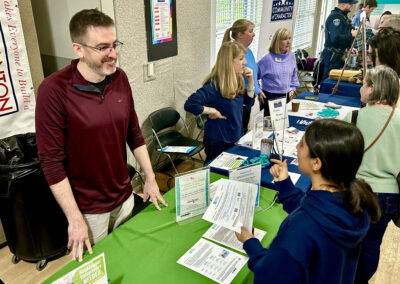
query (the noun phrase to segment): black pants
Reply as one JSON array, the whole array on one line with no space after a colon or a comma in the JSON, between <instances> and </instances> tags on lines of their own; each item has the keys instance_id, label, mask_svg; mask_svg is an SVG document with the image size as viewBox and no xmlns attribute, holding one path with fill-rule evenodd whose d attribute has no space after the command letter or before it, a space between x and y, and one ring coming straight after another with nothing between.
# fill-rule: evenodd
<instances>
[{"instance_id":1,"label":"black pants","mask_svg":"<svg viewBox=\"0 0 400 284\"><path fill-rule=\"evenodd\" d=\"M263 90L263 94L264 93L266 97L263 104L260 104L260 110L264 109L264 117L266 116L270 116L270 112L268 102L270 100L276 99L281 97L285 97L285 93L277 94L278 93L273 93ZM289 93L286 94L287 102L289 102Z\"/></svg>"},{"instance_id":2,"label":"black pants","mask_svg":"<svg viewBox=\"0 0 400 284\"><path fill-rule=\"evenodd\" d=\"M216 158L219 154L228 149L234 146L234 143L228 143L211 138L207 136L204 136L203 142L205 147L205 152L206 156L205 163L207 163Z\"/></svg>"},{"instance_id":3,"label":"black pants","mask_svg":"<svg viewBox=\"0 0 400 284\"><path fill-rule=\"evenodd\" d=\"M245 105L244 104L243 109L242 123L243 129L243 133L246 134L248 130L248 126L250 118L251 110L251 106L250 108Z\"/></svg>"}]
</instances>

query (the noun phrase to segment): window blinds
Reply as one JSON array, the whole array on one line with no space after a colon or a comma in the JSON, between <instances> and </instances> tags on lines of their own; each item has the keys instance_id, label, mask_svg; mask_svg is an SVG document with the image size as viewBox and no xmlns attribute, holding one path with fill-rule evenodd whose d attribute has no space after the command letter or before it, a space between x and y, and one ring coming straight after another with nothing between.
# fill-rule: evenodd
<instances>
[{"instance_id":1,"label":"window blinds","mask_svg":"<svg viewBox=\"0 0 400 284\"><path fill-rule=\"evenodd\" d=\"M313 32L314 24L316 13L316 8L317 0L299 0L298 8L294 32L292 36L292 50L300 49L304 49L308 48L312 46Z\"/></svg>"},{"instance_id":2,"label":"window blinds","mask_svg":"<svg viewBox=\"0 0 400 284\"><path fill-rule=\"evenodd\" d=\"M216 35L215 39L216 43L216 54L217 54L222 42L225 31L238 19L245 19L249 20L255 24L254 30L255 36L252 43L249 47L253 52L253 54L257 55L259 35L261 21L261 17L263 4L263 0L215 0L216 10Z\"/></svg>"}]
</instances>

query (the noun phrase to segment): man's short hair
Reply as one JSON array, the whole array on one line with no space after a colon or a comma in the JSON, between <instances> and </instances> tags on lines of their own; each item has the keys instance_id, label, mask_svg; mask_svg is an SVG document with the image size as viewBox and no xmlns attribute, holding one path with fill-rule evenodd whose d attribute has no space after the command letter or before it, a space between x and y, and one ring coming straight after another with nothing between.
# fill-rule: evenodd
<instances>
[{"instance_id":1,"label":"man's short hair","mask_svg":"<svg viewBox=\"0 0 400 284\"><path fill-rule=\"evenodd\" d=\"M378 4L376 0L365 0L364 5L365 8L368 6L371 8L379 6L378 5Z\"/></svg>"},{"instance_id":2,"label":"man's short hair","mask_svg":"<svg viewBox=\"0 0 400 284\"><path fill-rule=\"evenodd\" d=\"M387 16L384 21L384 27L390 27L396 30L400 31L400 15L394 14Z\"/></svg>"},{"instance_id":3,"label":"man's short hair","mask_svg":"<svg viewBox=\"0 0 400 284\"><path fill-rule=\"evenodd\" d=\"M385 27L380 30L376 35L369 40L369 43L372 49L372 59L375 65L376 57L376 53L375 49L377 50L378 56L380 63L386 65L390 67L397 72L398 76L400 73L400 32L389 27Z\"/></svg>"},{"instance_id":4,"label":"man's short hair","mask_svg":"<svg viewBox=\"0 0 400 284\"><path fill-rule=\"evenodd\" d=\"M71 19L69 25L70 35L72 42L83 42L83 39L87 32L87 28L91 26L98 27L110 27L114 26L114 21L107 15L96 9L85 9L76 13Z\"/></svg>"}]
</instances>

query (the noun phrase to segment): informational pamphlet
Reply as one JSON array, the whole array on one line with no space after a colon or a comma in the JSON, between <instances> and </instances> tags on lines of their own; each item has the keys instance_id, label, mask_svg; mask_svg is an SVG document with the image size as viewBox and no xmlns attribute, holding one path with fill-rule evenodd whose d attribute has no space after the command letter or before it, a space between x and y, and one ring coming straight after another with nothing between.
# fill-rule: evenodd
<instances>
[{"instance_id":1,"label":"informational pamphlet","mask_svg":"<svg viewBox=\"0 0 400 284\"><path fill-rule=\"evenodd\" d=\"M252 142L253 132L252 130L250 131L239 139L240 140L235 143L238 145L256 150L260 150L260 143L256 144L258 145L253 145ZM271 131L263 131L262 134L262 138L267 138L271 139L273 136L273 132Z\"/></svg>"},{"instance_id":2,"label":"informational pamphlet","mask_svg":"<svg viewBox=\"0 0 400 284\"><path fill-rule=\"evenodd\" d=\"M196 244L176 262L209 278L218 283L230 283L235 277L247 262L248 258L204 239L200 239ZM191 282L187 278L186 282Z\"/></svg>"},{"instance_id":3,"label":"informational pamphlet","mask_svg":"<svg viewBox=\"0 0 400 284\"><path fill-rule=\"evenodd\" d=\"M258 188L257 191L257 195L255 205L257 208L259 205L260 190L261 180L261 175L262 167L261 163L255 163L257 164L252 164L247 166L241 167L234 169L229 170L229 179L232 180L240 181L248 183L256 184Z\"/></svg>"},{"instance_id":4,"label":"informational pamphlet","mask_svg":"<svg viewBox=\"0 0 400 284\"><path fill-rule=\"evenodd\" d=\"M276 131L282 130L289 127L289 123L287 110L286 101L286 97L281 97L283 98L279 98L272 100L268 101L273 129Z\"/></svg>"},{"instance_id":5,"label":"informational pamphlet","mask_svg":"<svg viewBox=\"0 0 400 284\"><path fill-rule=\"evenodd\" d=\"M167 146L157 150L161 152L172 153L189 153L195 149L197 147L195 146Z\"/></svg>"},{"instance_id":6,"label":"informational pamphlet","mask_svg":"<svg viewBox=\"0 0 400 284\"><path fill-rule=\"evenodd\" d=\"M218 168L226 170L228 170L239 167L240 167L245 159L246 161L248 157L229 153L225 152L223 152L208 165L211 167Z\"/></svg>"},{"instance_id":7,"label":"informational pamphlet","mask_svg":"<svg viewBox=\"0 0 400 284\"><path fill-rule=\"evenodd\" d=\"M224 227L237 232L241 232L241 226L244 226L248 231L252 230L253 221L256 196L257 196L257 185L238 181L221 179L217 186L217 190L213 200L207 209L202 218L214 224L220 225Z\"/></svg>"},{"instance_id":8,"label":"informational pamphlet","mask_svg":"<svg viewBox=\"0 0 400 284\"><path fill-rule=\"evenodd\" d=\"M184 220L201 214L205 212L209 204L209 191L210 171L209 167L205 167L207 168L202 168L192 171L181 174L176 175L175 180L176 208L176 221L179 222Z\"/></svg>"},{"instance_id":9,"label":"informational pamphlet","mask_svg":"<svg viewBox=\"0 0 400 284\"><path fill-rule=\"evenodd\" d=\"M253 133L252 140L252 147L259 147L262 137L263 139L264 117L264 110L262 110L254 116L253 128L252 133Z\"/></svg>"},{"instance_id":10,"label":"informational pamphlet","mask_svg":"<svg viewBox=\"0 0 400 284\"><path fill-rule=\"evenodd\" d=\"M245 253L243 249L243 244L238 240L237 239L234 231L228 229L218 225L214 224L209 228L211 229L207 230L203 237L229 247L238 251ZM267 232L254 228L254 236L261 241L263 239Z\"/></svg>"},{"instance_id":11,"label":"informational pamphlet","mask_svg":"<svg viewBox=\"0 0 400 284\"><path fill-rule=\"evenodd\" d=\"M305 132L301 131L294 127L290 127L282 131L279 131L275 132L276 137L275 138L276 142L274 147L278 147L278 152L282 154L282 144L283 146L283 155L289 157L297 158L297 150L296 146L301 140Z\"/></svg>"},{"instance_id":12,"label":"informational pamphlet","mask_svg":"<svg viewBox=\"0 0 400 284\"><path fill-rule=\"evenodd\" d=\"M72 283L77 284L108 284L108 280L105 261L105 257L104 253L102 253L89 261L81 265L60 278L51 283L54 284L68 284Z\"/></svg>"}]
</instances>

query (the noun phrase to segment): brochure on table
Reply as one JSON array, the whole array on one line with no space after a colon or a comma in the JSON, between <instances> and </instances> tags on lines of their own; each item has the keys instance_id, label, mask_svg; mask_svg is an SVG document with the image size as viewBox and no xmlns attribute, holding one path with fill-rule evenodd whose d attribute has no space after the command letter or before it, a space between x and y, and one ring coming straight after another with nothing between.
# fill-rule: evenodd
<instances>
[{"instance_id":1,"label":"brochure on table","mask_svg":"<svg viewBox=\"0 0 400 284\"><path fill-rule=\"evenodd\" d=\"M252 164L247 166L241 167L234 169L229 170L229 179L232 180L240 181L257 185L257 194L255 204L256 207L259 207L260 186L261 184L261 175L262 167L261 163L255 163L257 164Z\"/></svg>"},{"instance_id":2,"label":"brochure on table","mask_svg":"<svg viewBox=\"0 0 400 284\"><path fill-rule=\"evenodd\" d=\"M252 148L259 147L260 147L261 140L263 137L263 132L264 114L264 110L262 110L254 116L253 128L252 133L253 133L252 140Z\"/></svg>"},{"instance_id":3,"label":"brochure on table","mask_svg":"<svg viewBox=\"0 0 400 284\"><path fill-rule=\"evenodd\" d=\"M226 170L228 170L239 167L240 167L245 159L246 161L248 157L229 153L225 152L223 152L208 165L211 167L218 168Z\"/></svg>"},{"instance_id":4,"label":"brochure on table","mask_svg":"<svg viewBox=\"0 0 400 284\"><path fill-rule=\"evenodd\" d=\"M287 110L286 101L286 97L276 99L268 101L271 118L271 122L273 127L275 131L278 131L289 127L289 123Z\"/></svg>"},{"instance_id":5,"label":"brochure on table","mask_svg":"<svg viewBox=\"0 0 400 284\"><path fill-rule=\"evenodd\" d=\"M105 257L104 253L102 253L89 261L81 265L60 278L51 283L54 284L64 284L68 283L81 284L108 284L108 280L106 268Z\"/></svg>"},{"instance_id":6,"label":"brochure on table","mask_svg":"<svg viewBox=\"0 0 400 284\"><path fill-rule=\"evenodd\" d=\"M197 147L195 146L167 146L157 150L161 152L172 153L185 153L187 154L194 150Z\"/></svg>"},{"instance_id":7,"label":"brochure on table","mask_svg":"<svg viewBox=\"0 0 400 284\"><path fill-rule=\"evenodd\" d=\"M259 145L253 145L252 143L253 131L251 130L239 139L240 140L235 143L238 145L256 150L260 150L260 143L257 144ZM262 138L267 138L272 139L273 137L273 132L271 131L263 131L262 134Z\"/></svg>"},{"instance_id":8,"label":"brochure on table","mask_svg":"<svg viewBox=\"0 0 400 284\"><path fill-rule=\"evenodd\" d=\"M305 132L298 129L294 127L289 127L287 129L275 132L275 147L278 147L278 153L282 153L282 144L283 146L283 155L289 157L297 158L297 147L296 149L297 144L301 141L303 136Z\"/></svg>"},{"instance_id":9,"label":"brochure on table","mask_svg":"<svg viewBox=\"0 0 400 284\"><path fill-rule=\"evenodd\" d=\"M203 236L203 237L234 249L243 253L247 253L243 250L243 244L239 241L238 241L234 231L228 229L218 225L214 224L213 224L206 232ZM261 241L267 233L267 232L254 228L254 236Z\"/></svg>"},{"instance_id":10,"label":"brochure on table","mask_svg":"<svg viewBox=\"0 0 400 284\"><path fill-rule=\"evenodd\" d=\"M292 112L292 102L288 103L289 114L293 116L304 117L310 119L315 119L320 116L318 116L318 112L320 112L325 108L329 107L328 103L324 103L320 102L299 99L300 104L298 112ZM349 111L355 110L360 108L340 105L339 106L338 104L336 109L339 113L339 115L335 118L343 120L346 115Z\"/></svg>"},{"instance_id":11,"label":"brochure on table","mask_svg":"<svg viewBox=\"0 0 400 284\"><path fill-rule=\"evenodd\" d=\"M248 258L237 253L215 244L207 240L201 238L198 242L177 261L178 263L195 271L219 283L230 283L247 262Z\"/></svg>"},{"instance_id":12,"label":"brochure on table","mask_svg":"<svg viewBox=\"0 0 400 284\"><path fill-rule=\"evenodd\" d=\"M209 204L209 197L210 167L205 167L192 171L181 174L176 175L175 180L176 208L176 221L179 222L198 215L203 214L206 210Z\"/></svg>"},{"instance_id":13,"label":"brochure on table","mask_svg":"<svg viewBox=\"0 0 400 284\"><path fill-rule=\"evenodd\" d=\"M202 218L214 224L220 225L236 232L241 232L241 226L244 226L248 231L252 230L256 196L257 196L257 185L238 181L222 179L217 185L217 189L213 200L207 209Z\"/></svg>"}]
</instances>

